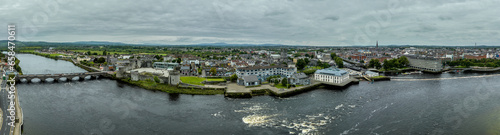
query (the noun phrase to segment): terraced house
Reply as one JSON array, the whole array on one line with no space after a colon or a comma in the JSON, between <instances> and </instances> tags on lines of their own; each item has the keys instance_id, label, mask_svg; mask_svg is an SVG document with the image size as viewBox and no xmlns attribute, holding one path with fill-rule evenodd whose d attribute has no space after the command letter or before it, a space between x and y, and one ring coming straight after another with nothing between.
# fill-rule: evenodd
<instances>
[{"instance_id":1,"label":"terraced house","mask_svg":"<svg viewBox=\"0 0 500 135\"><path fill-rule=\"evenodd\" d=\"M236 71L236 75L240 78L242 78L244 76L253 75L257 76L258 79L262 81L267 79L268 77L276 75L280 75L280 76L289 78L290 77L295 73L297 72L297 68L295 66L291 65L287 66L283 65L278 65L280 66L263 66L245 67L237 68Z\"/></svg>"}]
</instances>

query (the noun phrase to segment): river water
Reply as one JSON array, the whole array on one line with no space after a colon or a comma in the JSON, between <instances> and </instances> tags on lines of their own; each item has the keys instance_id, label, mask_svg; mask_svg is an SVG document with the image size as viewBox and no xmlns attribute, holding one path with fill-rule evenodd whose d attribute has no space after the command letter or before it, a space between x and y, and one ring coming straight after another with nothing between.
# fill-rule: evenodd
<instances>
[{"instance_id":1,"label":"river water","mask_svg":"<svg viewBox=\"0 0 500 135\"><path fill-rule=\"evenodd\" d=\"M73 82L17 84L24 115L24 135L108 134L131 135L143 134L147 135L180 134L256 134L260 135L283 134L348 134L484 134L500 134L500 104L499 77L495 74L451 74L447 73L439 75L421 75L407 76L391 81L376 82L372 84L365 82L342 89L322 88L287 98L279 98L268 96L259 96L248 99L228 99L221 95L198 95L170 94L162 92L154 92L107 79ZM83 70L75 66L67 66L70 62L53 60L34 55L18 54L23 72L32 74L41 73L80 72Z\"/></svg>"}]
</instances>

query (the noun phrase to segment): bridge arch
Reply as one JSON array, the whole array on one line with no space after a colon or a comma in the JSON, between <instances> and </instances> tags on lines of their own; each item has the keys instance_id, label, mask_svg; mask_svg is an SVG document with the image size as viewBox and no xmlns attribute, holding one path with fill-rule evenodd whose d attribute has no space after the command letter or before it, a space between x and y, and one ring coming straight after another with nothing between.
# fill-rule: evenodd
<instances>
[{"instance_id":1,"label":"bridge arch","mask_svg":"<svg viewBox=\"0 0 500 135\"><path fill-rule=\"evenodd\" d=\"M107 75L107 73L103 72L90 72L86 73L73 73L53 74L33 74L23 75L19 75L16 77L16 81L18 81L28 83L37 82L34 79L40 80L40 82L57 82L76 81L80 81L92 79L97 79Z\"/></svg>"}]
</instances>

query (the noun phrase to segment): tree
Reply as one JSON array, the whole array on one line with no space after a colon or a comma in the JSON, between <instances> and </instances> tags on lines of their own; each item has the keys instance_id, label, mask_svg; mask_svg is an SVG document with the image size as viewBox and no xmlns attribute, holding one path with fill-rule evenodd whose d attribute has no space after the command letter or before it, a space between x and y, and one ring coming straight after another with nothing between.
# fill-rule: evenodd
<instances>
[{"instance_id":1,"label":"tree","mask_svg":"<svg viewBox=\"0 0 500 135\"><path fill-rule=\"evenodd\" d=\"M283 78L281 81L281 83L283 86L287 86L288 85L287 78Z\"/></svg>"},{"instance_id":2,"label":"tree","mask_svg":"<svg viewBox=\"0 0 500 135\"><path fill-rule=\"evenodd\" d=\"M198 75L201 75L202 73L202 69L200 68L198 68Z\"/></svg>"},{"instance_id":3,"label":"tree","mask_svg":"<svg viewBox=\"0 0 500 135\"><path fill-rule=\"evenodd\" d=\"M299 59L296 64L296 66L298 70L302 70L306 65L305 61L303 60L305 59Z\"/></svg>"},{"instance_id":4,"label":"tree","mask_svg":"<svg viewBox=\"0 0 500 135\"><path fill-rule=\"evenodd\" d=\"M210 69L210 73L214 76L215 76L217 72L215 67L213 67Z\"/></svg>"},{"instance_id":5,"label":"tree","mask_svg":"<svg viewBox=\"0 0 500 135\"><path fill-rule=\"evenodd\" d=\"M89 51L88 50L87 55L91 55L91 51Z\"/></svg>"},{"instance_id":6,"label":"tree","mask_svg":"<svg viewBox=\"0 0 500 135\"><path fill-rule=\"evenodd\" d=\"M107 51L105 49L103 52L103 55L107 55Z\"/></svg>"},{"instance_id":7,"label":"tree","mask_svg":"<svg viewBox=\"0 0 500 135\"><path fill-rule=\"evenodd\" d=\"M297 57L301 56L299 55L301 54L296 53L292 56Z\"/></svg>"},{"instance_id":8,"label":"tree","mask_svg":"<svg viewBox=\"0 0 500 135\"><path fill-rule=\"evenodd\" d=\"M331 53L331 58L334 59L337 57L336 53Z\"/></svg>"},{"instance_id":9,"label":"tree","mask_svg":"<svg viewBox=\"0 0 500 135\"><path fill-rule=\"evenodd\" d=\"M236 74L232 74L234 75L230 76L230 80L233 82L236 82L238 78Z\"/></svg>"},{"instance_id":10,"label":"tree","mask_svg":"<svg viewBox=\"0 0 500 135\"><path fill-rule=\"evenodd\" d=\"M181 58L177 58L177 63L181 64L179 63L181 63Z\"/></svg>"},{"instance_id":11,"label":"tree","mask_svg":"<svg viewBox=\"0 0 500 135\"><path fill-rule=\"evenodd\" d=\"M101 57L97 59L94 59L94 63L104 63L106 60L102 57Z\"/></svg>"},{"instance_id":12,"label":"tree","mask_svg":"<svg viewBox=\"0 0 500 135\"><path fill-rule=\"evenodd\" d=\"M158 60L160 60L162 57L159 55L155 55L154 57Z\"/></svg>"},{"instance_id":13,"label":"tree","mask_svg":"<svg viewBox=\"0 0 500 135\"><path fill-rule=\"evenodd\" d=\"M363 60L361 60L360 63L365 63L365 61ZM350 57L349 58L350 60Z\"/></svg>"},{"instance_id":14,"label":"tree","mask_svg":"<svg viewBox=\"0 0 500 135\"><path fill-rule=\"evenodd\" d=\"M390 61L386 59L383 61L383 68L387 70L390 70L388 69L392 68L392 64L391 61Z\"/></svg>"},{"instance_id":15,"label":"tree","mask_svg":"<svg viewBox=\"0 0 500 135\"><path fill-rule=\"evenodd\" d=\"M153 78L156 83L160 83L160 79L156 76L153 77L155 78Z\"/></svg>"},{"instance_id":16,"label":"tree","mask_svg":"<svg viewBox=\"0 0 500 135\"><path fill-rule=\"evenodd\" d=\"M371 59L369 62L368 66L371 67L378 69L381 68L381 65L378 59Z\"/></svg>"},{"instance_id":17,"label":"tree","mask_svg":"<svg viewBox=\"0 0 500 135\"><path fill-rule=\"evenodd\" d=\"M400 68L402 68L403 67L401 63L400 65L400 62L397 60L395 60L394 63L395 67Z\"/></svg>"},{"instance_id":18,"label":"tree","mask_svg":"<svg viewBox=\"0 0 500 135\"><path fill-rule=\"evenodd\" d=\"M495 63L491 62L488 62L486 65L486 67L496 67Z\"/></svg>"},{"instance_id":19,"label":"tree","mask_svg":"<svg viewBox=\"0 0 500 135\"><path fill-rule=\"evenodd\" d=\"M401 63L401 67L405 67L409 65L409 61L406 56L402 56L398 59L399 63L400 65Z\"/></svg>"},{"instance_id":20,"label":"tree","mask_svg":"<svg viewBox=\"0 0 500 135\"><path fill-rule=\"evenodd\" d=\"M338 57L337 57L334 59L336 64L338 68L343 68L344 66L342 58Z\"/></svg>"},{"instance_id":21,"label":"tree","mask_svg":"<svg viewBox=\"0 0 500 135\"><path fill-rule=\"evenodd\" d=\"M309 64L310 61L309 58L305 58L304 61L306 65Z\"/></svg>"}]
</instances>

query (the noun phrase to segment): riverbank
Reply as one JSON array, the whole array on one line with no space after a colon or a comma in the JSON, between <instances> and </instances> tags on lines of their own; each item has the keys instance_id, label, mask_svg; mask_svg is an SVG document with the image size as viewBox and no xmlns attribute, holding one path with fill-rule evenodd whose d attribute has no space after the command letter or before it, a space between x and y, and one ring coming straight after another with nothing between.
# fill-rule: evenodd
<instances>
[{"instance_id":1,"label":"riverbank","mask_svg":"<svg viewBox=\"0 0 500 135\"><path fill-rule=\"evenodd\" d=\"M101 72L99 71L86 66L79 63L77 63L70 58L64 58L50 57L50 55L46 55L41 53L33 52L25 52L27 51L21 53L26 54L31 54L47 58L55 60L62 60L67 61L73 63L73 65L74 65L83 69L87 71L88 72Z\"/></svg>"},{"instance_id":2,"label":"riverbank","mask_svg":"<svg viewBox=\"0 0 500 135\"><path fill-rule=\"evenodd\" d=\"M211 95L224 94L225 90L214 90L206 89L206 90L191 88L193 89L180 88L176 86L172 86L167 84L157 83L153 81L132 81L129 79L122 79L111 77L111 79L116 80L119 82L125 83L143 88L149 90L166 92L167 93L189 94L194 95Z\"/></svg>"},{"instance_id":3,"label":"riverbank","mask_svg":"<svg viewBox=\"0 0 500 135\"><path fill-rule=\"evenodd\" d=\"M448 70L452 71L456 71L471 72L481 73L482 72L498 72L500 71L500 67L495 68L481 67L476 67L474 68L451 68Z\"/></svg>"},{"instance_id":4,"label":"riverbank","mask_svg":"<svg viewBox=\"0 0 500 135\"><path fill-rule=\"evenodd\" d=\"M359 84L359 80L354 78L353 78L346 81L344 82L339 84L335 83L328 83L324 82L314 81L310 82L313 84L287 89L281 88L277 88L267 84L256 87L246 88L243 86L238 85L234 83L229 84L225 93L225 97L234 98L250 98L254 96L267 95L278 97L288 97L303 93L320 88L320 87L326 89L342 89L348 87L353 84Z\"/></svg>"},{"instance_id":5,"label":"riverbank","mask_svg":"<svg viewBox=\"0 0 500 135\"><path fill-rule=\"evenodd\" d=\"M167 93L189 94L192 95L211 95L224 94L225 90L213 90L209 89L189 88L180 88L177 86L173 86L165 84L158 83L151 81L132 81L129 79L123 79L117 78L112 75L109 75L104 77L114 80L131 85L140 87L149 90L166 92ZM47 57L50 55L44 55L40 53L32 52L25 52L23 53L31 54L51 59L58 60L64 60L70 62L74 65L83 69L89 72L102 72L87 66L77 63L76 62L72 60L67 58L62 58L62 59L51 57Z\"/></svg>"},{"instance_id":6,"label":"riverbank","mask_svg":"<svg viewBox=\"0 0 500 135\"><path fill-rule=\"evenodd\" d=\"M231 86L240 87L233 83L227 84L227 88L219 88L197 87L184 87L168 85L168 84L157 83L151 80L133 81L129 78L116 78L113 74L109 74L104 77L123 83L143 88L144 89L155 91L160 91L168 93L182 94L197 95L215 95L222 94L226 97L239 98L248 98L253 96L262 95L267 95L279 97L287 97L295 95L302 93L322 87L327 89L332 88L340 88L347 87L352 84L356 84L359 83L359 80L353 79L341 84L330 84L318 82L314 83L310 85L297 87L289 89L280 89L268 85L264 85L260 87L244 88L246 87L239 88L235 88ZM44 55L39 53L33 52L28 52L31 54L47 58L58 60L65 60L70 62L74 65L79 67L89 72L100 72L99 70L80 64L73 60L68 58L61 58L47 57L50 55ZM241 90L235 92L234 89ZM381 80L388 79L386 78L381 78Z\"/></svg>"}]
</instances>

